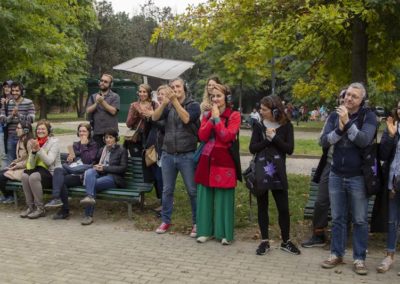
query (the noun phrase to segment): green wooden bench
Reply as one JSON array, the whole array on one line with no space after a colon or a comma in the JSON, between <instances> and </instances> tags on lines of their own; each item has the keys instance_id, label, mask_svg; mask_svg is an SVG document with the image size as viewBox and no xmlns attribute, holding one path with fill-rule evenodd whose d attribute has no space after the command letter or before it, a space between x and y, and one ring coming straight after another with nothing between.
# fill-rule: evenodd
<instances>
[{"instance_id":1,"label":"green wooden bench","mask_svg":"<svg viewBox=\"0 0 400 284\"><path fill-rule=\"evenodd\" d=\"M316 168L312 168L311 173L311 177L309 194L307 202L304 209L304 219L312 219L313 217L315 202L317 198L318 190L318 184L312 181L312 178L315 172ZM371 218L372 212L375 199L375 196L373 196L369 199L368 210L368 219L370 222ZM331 214L329 209L329 220L331 220Z\"/></svg>"},{"instance_id":2,"label":"green wooden bench","mask_svg":"<svg viewBox=\"0 0 400 284\"><path fill-rule=\"evenodd\" d=\"M144 207L145 193L149 192L153 189L153 184L144 182L142 166L142 159L137 157L130 157L128 160L128 167L125 174L126 188L111 188L100 192L96 194L96 199L100 199L118 201L126 202L128 207L128 217L131 219L133 215L132 210L132 205L135 203L139 203L142 211ZM15 207L18 208L18 192L22 191L22 182L8 181L5 189L13 191L15 200ZM82 186L74 187L69 188L69 196L86 196L85 188ZM44 193L51 193L53 189L44 189ZM64 154L61 158L65 158Z\"/></svg>"}]
</instances>

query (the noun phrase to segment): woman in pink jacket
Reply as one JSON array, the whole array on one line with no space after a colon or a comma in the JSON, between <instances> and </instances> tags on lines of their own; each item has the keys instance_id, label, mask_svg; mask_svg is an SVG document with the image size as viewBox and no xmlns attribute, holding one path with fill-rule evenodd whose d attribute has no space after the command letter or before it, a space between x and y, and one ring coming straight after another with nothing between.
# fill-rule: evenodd
<instances>
[{"instance_id":1,"label":"woman in pink jacket","mask_svg":"<svg viewBox=\"0 0 400 284\"><path fill-rule=\"evenodd\" d=\"M240 127L241 118L240 113L231 109L228 103L229 90L225 85L216 84L213 91L210 94L210 100L212 104L211 110L203 115L201 126L198 133L199 139L205 143L199 161L195 174L195 181L198 185L197 200L197 241L201 244L214 237L219 240L224 245L230 245L233 239L234 219L234 208L235 188L237 183L237 179L234 161L229 149L235 139Z\"/></svg>"}]
</instances>

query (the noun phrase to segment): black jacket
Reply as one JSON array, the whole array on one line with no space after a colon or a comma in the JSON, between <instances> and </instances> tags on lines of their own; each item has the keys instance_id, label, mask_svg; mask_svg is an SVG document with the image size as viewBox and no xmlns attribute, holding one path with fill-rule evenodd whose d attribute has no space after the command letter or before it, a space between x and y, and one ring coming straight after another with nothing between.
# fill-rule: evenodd
<instances>
[{"instance_id":1,"label":"black jacket","mask_svg":"<svg viewBox=\"0 0 400 284\"><path fill-rule=\"evenodd\" d=\"M110 155L109 166L104 166L104 174L113 176L115 184L119 187L122 188L126 186L126 181L125 183L124 175L127 169L128 158L128 154L126 149L119 145L115 144L111 151ZM102 148L98 153L96 161L99 162L104 148Z\"/></svg>"},{"instance_id":2,"label":"black jacket","mask_svg":"<svg viewBox=\"0 0 400 284\"><path fill-rule=\"evenodd\" d=\"M265 139L263 134L266 129L264 125L258 122L254 124L249 149L252 154L256 154L264 150L272 149L270 151L276 151L279 155L283 162L279 168L277 168L278 174L281 178L283 189L288 189L288 184L286 170L286 155L291 155L294 150L294 138L293 125L289 122L281 126L276 130L276 134L272 140Z\"/></svg>"}]
</instances>

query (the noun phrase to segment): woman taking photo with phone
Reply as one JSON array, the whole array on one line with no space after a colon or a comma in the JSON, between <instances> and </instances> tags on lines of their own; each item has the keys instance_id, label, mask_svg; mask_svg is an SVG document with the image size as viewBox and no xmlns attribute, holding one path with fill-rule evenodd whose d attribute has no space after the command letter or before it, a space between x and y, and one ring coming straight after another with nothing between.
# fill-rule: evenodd
<instances>
[{"instance_id":1,"label":"woman taking photo with phone","mask_svg":"<svg viewBox=\"0 0 400 284\"><path fill-rule=\"evenodd\" d=\"M256 251L256 255L262 255L269 251L270 247L268 230L269 224L268 202L270 190L278 208L279 224L281 231L282 242L280 248L281 249L292 254L300 254L299 249L291 242L289 237L290 229L290 221L288 197L288 184L286 170L286 155L292 155L294 148L294 134L292 125L284 110L283 104L278 96L269 96L261 99L260 104L260 111L262 119L261 123L256 122L254 125L249 148L250 152L256 155L256 163L263 160L257 161L258 157L264 157L265 160L264 175L261 180L272 181L262 185L265 192L257 197L259 227L261 232L262 240ZM272 158L267 162L267 156Z\"/></svg>"},{"instance_id":2,"label":"woman taking photo with phone","mask_svg":"<svg viewBox=\"0 0 400 284\"><path fill-rule=\"evenodd\" d=\"M235 165L234 161L229 149L235 139L240 127L240 113L231 109L228 105L228 99L229 91L227 87L216 83L213 89L210 93L209 98L211 105L211 110L203 116L200 128L198 134L200 141L205 142L195 173L195 181L198 185L197 190L197 241L202 244L211 238L221 240L221 245L229 245L233 241L234 229L234 210L235 188L237 184L237 179Z\"/></svg>"}]
</instances>

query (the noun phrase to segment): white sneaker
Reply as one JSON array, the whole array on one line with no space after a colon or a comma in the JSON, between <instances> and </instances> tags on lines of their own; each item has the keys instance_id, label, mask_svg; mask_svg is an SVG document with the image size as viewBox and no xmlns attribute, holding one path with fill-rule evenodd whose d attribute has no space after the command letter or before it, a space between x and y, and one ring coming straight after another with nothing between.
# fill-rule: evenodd
<instances>
[{"instance_id":1,"label":"white sneaker","mask_svg":"<svg viewBox=\"0 0 400 284\"><path fill-rule=\"evenodd\" d=\"M224 237L221 241L221 244L224 245L231 245L232 243L233 242L229 241L225 238Z\"/></svg>"},{"instance_id":2,"label":"white sneaker","mask_svg":"<svg viewBox=\"0 0 400 284\"><path fill-rule=\"evenodd\" d=\"M386 256L382 261L380 265L377 268L377 272L380 273L384 273L388 271L391 267L394 262L394 258L393 260L391 256Z\"/></svg>"},{"instance_id":3,"label":"white sneaker","mask_svg":"<svg viewBox=\"0 0 400 284\"><path fill-rule=\"evenodd\" d=\"M204 243L211 239L213 237L207 236L201 236L197 238L197 242L200 243Z\"/></svg>"},{"instance_id":4,"label":"white sneaker","mask_svg":"<svg viewBox=\"0 0 400 284\"><path fill-rule=\"evenodd\" d=\"M191 231L190 236L190 237L195 238L197 237L197 228L196 224L194 224Z\"/></svg>"}]
</instances>

